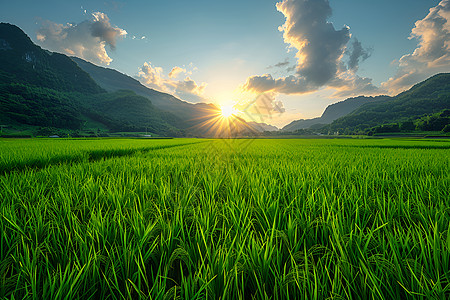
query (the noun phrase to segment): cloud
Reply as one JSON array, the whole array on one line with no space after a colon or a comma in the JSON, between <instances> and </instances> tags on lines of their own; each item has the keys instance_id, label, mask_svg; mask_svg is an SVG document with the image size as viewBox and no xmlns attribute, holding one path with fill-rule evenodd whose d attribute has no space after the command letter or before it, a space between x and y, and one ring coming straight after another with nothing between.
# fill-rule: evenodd
<instances>
[{"instance_id":1,"label":"cloud","mask_svg":"<svg viewBox=\"0 0 450 300\"><path fill-rule=\"evenodd\" d=\"M37 33L37 38L41 46L52 51L61 52L70 55L76 56L98 64L104 64L108 65L112 60L106 52L107 45L114 51L118 39L126 36L127 32L123 29L112 26L107 15L100 12L96 12L92 14L92 19L84 21L78 24L59 24L49 21L44 21Z\"/></svg>"},{"instance_id":2,"label":"cloud","mask_svg":"<svg viewBox=\"0 0 450 300\"><path fill-rule=\"evenodd\" d=\"M271 66L266 67L266 69L279 68L285 67L285 66L289 65L289 58L286 58L285 60L274 65L269 65Z\"/></svg>"},{"instance_id":3,"label":"cloud","mask_svg":"<svg viewBox=\"0 0 450 300\"><path fill-rule=\"evenodd\" d=\"M92 14L94 20L91 24L91 35L98 38L102 41L106 42L114 50L116 46L116 39L119 37L128 35L126 31L117 27L112 27L110 23L109 19L106 14L100 12L96 12Z\"/></svg>"},{"instance_id":4,"label":"cloud","mask_svg":"<svg viewBox=\"0 0 450 300\"><path fill-rule=\"evenodd\" d=\"M425 79L432 75L442 72L448 72L450 68L450 0L443 0L436 6L430 9L428 15L423 19L416 22L409 39L416 39L419 41L416 49L411 54L407 54L400 58L396 75L386 82L382 83L382 87L389 91L392 95L409 88L416 83Z\"/></svg>"},{"instance_id":5,"label":"cloud","mask_svg":"<svg viewBox=\"0 0 450 300\"><path fill-rule=\"evenodd\" d=\"M342 73L332 81L328 83L328 87L334 88L335 92L330 97L337 98L346 98L354 96L365 95L367 96L372 95L379 95L385 93L385 91L374 85L371 78L363 77L356 75L350 71Z\"/></svg>"},{"instance_id":6,"label":"cloud","mask_svg":"<svg viewBox=\"0 0 450 300\"><path fill-rule=\"evenodd\" d=\"M353 41L351 48L347 48L347 54L349 55L348 68L348 69L353 70L357 70L359 66L360 63L365 60L371 56L371 49L364 49L361 43L356 37Z\"/></svg>"},{"instance_id":7,"label":"cloud","mask_svg":"<svg viewBox=\"0 0 450 300\"><path fill-rule=\"evenodd\" d=\"M175 78L181 73L186 73L186 69L181 68L177 66L175 66L170 72L168 76L171 78Z\"/></svg>"},{"instance_id":8,"label":"cloud","mask_svg":"<svg viewBox=\"0 0 450 300\"><path fill-rule=\"evenodd\" d=\"M174 80L173 78L182 73L189 74L192 72L179 67L175 67L169 72L168 76L164 76L164 70L160 67L155 67L149 62L145 62L139 70L137 77L140 82L149 87L160 91L176 95L177 96L184 100L195 102L205 102L206 100L203 95L207 84L205 83L198 84L187 75L183 80Z\"/></svg>"},{"instance_id":9,"label":"cloud","mask_svg":"<svg viewBox=\"0 0 450 300\"><path fill-rule=\"evenodd\" d=\"M201 96L203 94L206 87L206 86L205 82L200 85L198 85L195 81L188 77L186 77L183 81L179 81L174 84L172 83L175 89L175 93L177 94L184 93L189 93Z\"/></svg>"},{"instance_id":10,"label":"cloud","mask_svg":"<svg viewBox=\"0 0 450 300\"><path fill-rule=\"evenodd\" d=\"M351 38L350 29L347 25L337 30L328 20L332 13L328 0L285 0L276 4L277 10L285 16L285 23L278 28L283 34L284 42L288 44L290 48L295 49L297 62L295 66L287 68L287 71L296 71L295 75L275 79L269 74L249 77L241 88L245 91L251 91L256 93L269 92L288 94L300 94L317 91L321 86L331 86L336 89L350 93L351 89L365 90L369 85L371 89L375 87L367 82L371 79L357 77L355 73L358 69L359 64L370 56L370 52L364 48L357 39L353 39L353 43L348 47Z\"/></svg>"},{"instance_id":11,"label":"cloud","mask_svg":"<svg viewBox=\"0 0 450 300\"><path fill-rule=\"evenodd\" d=\"M296 56L298 60L297 69L297 73L305 78L309 82L318 86L323 85L333 78L337 71L337 65L341 57L345 50L346 45L350 38L349 27L345 26L339 30L335 30L334 25L326 20L331 16L331 8L327 0L286 0L276 4L277 9L286 17L285 24L278 29L283 32L284 41L297 50Z\"/></svg>"},{"instance_id":12,"label":"cloud","mask_svg":"<svg viewBox=\"0 0 450 300\"><path fill-rule=\"evenodd\" d=\"M145 62L138 72L138 77L141 82L147 86L155 89L165 91L166 89L166 82L167 80L163 78L163 69L160 67L153 67L151 63L152 62Z\"/></svg>"},{"instance_id":13,"label":"cloud","mask_svg":"<svg viewBox=\"0 0 450 300\"><path fill-rule=\"evenodd\" d=\"M299 94L309 92L315 90L309 84L305 78L292 75L290 76L275 79L269 74L265 74L261 76L253 76L249 77L243 87L244 91L249 91L254 93L275 92L287 94Z\"/></svg>"}]
</instances>

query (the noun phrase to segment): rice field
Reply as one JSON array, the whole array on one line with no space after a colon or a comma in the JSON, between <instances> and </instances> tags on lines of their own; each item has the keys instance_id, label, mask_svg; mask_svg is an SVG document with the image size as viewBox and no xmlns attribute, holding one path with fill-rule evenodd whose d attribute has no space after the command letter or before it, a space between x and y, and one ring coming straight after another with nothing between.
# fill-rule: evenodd
<instances>
[{"instance_id":1,"label":"rice field","mask_svg":"<svg viewBox=\"0 0 450 300\"><path fill-rule=\"evenodd\" d=\"M123 139L74 140L0 140L0 298L13 299L430 299L449 299L450 293L450 140L364 140L313 140L219 140L191 139L153 140Z\"/></svg>"}]
</instances>

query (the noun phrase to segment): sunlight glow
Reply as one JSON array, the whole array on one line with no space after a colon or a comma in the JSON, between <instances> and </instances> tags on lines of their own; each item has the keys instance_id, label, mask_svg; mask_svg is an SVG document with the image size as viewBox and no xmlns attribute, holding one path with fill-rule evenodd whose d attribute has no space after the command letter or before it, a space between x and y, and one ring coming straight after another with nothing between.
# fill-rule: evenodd
<instances>
[{"instance_id":1,"label":"sunlight glow","mask_svg":"<svg viewBox=\"0 0 450 300\"><path fill-rule=\"evenodd\" d=\"M222 117L227 118L229 118L234 115L238 113L238 110L232 105L222 105L221 108L221 113Z\"/></svg>"},{"instance_id":2,"label":"sunlight glow","mask_svg":"<svg viewBox=\"0 0 450 300\"><path fill-rule=\"evenodd\" d=\"M198 130L209 136L212 136L218 138L233 138L240 134L251 134L256 131L249 125L238 115L242 113L232 105L212 105L214 106L205 107L204 112L206 116L197 118L200 124L194 126L195 130Z\"/></svg>"}]
</instances>

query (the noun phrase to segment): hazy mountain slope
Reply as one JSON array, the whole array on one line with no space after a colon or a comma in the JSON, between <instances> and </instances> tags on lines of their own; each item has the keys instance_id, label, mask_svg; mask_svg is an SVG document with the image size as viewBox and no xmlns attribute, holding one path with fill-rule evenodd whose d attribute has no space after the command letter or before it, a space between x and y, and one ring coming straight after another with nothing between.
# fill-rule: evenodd
<instances>
[{"instance_id":1,"label":"hazy mountain slope","mask_svg":"<svg viewBox=\"0 0 450 300\"><path fill-rule=\"evenodd\" d=\"M280 130L276 127L271 125L265 124L267 123L251 122L247 122L247 124L257 132L262 132L267 131L271 132L272 131L276 131Z\"/></svg>"},{"instance_id":2,"label":"hazy mountain slope","mask_svg":"<svg viewBox=\"0 0 450 300\"><path fill-rule=\"evenodd\" d=\"M89 112L89 117L97 121L105 124L110 128L116 131L147 131L158 134L174 136L180 136L184 134L176 125L181 121L172 114L167 112L161 111L152 105L148 99L129 90L121 90L104 94L98 94L78 100L83 103L83 107L87 108Z\"/></svg>"},{"instance_id":3,"label":"hazy mountain slope","mask_svg":"<svg viewBox=\"0 0 450 300\"><path fill-rule=\"evenodd\" d=\"M357 130L362 130L385 123L398 122L428 114L436 113L445 109L450 109L450 73L443 73L431 77L423 82L417 84L409 90L402 93L394 97L386 99L382 101L365 105L346 116L335 120L329 127L330 130L343 132Z\"/></svg>"},{"instance_id":4,"label":"hazy mountain slope","mask_svg":"<svg viewBox=\"0 0 450 300\"><path fill-rule=\"evenodd\" d=\"M320 118L322 124L328 124L335 120L348 114L365 105L367 105L370 103L376 103L384 101L390 98L389 96L378 96L374 97L368 96L369 97L363 96L358 96L360 97L349 98L343 101L338 102L330 105L326 108L324 112Z\"/></svg>"},{"instance_id":5,"label":"hazy mountain slope","mask_svg":"<svg viewBox=\"0 0 450 300\"><path fill-rule=\"evenodd\" d=\"M305 129L309 128L314 125L319 124L321 124L320 117L316 117L318 118L309 119L305 119L295 120L290 123L282 128L281 131L294 131L300 129Z\"/></svg>"},{"instance_id":6,"label":"hazy mountain slope","mask_svg":"<svg viewBox=\"0 0 450 300\"><path fill-rule=\"evenodd\" d=\"M163 110L168 111L174 114L184 121L191 121L200 118L210 116L211 113L207 107L203 107L183 101L169 94L157 91L146 87L135 79L129 76L112 69L97 66L80 58L72 57L73 60L85 71L90 74L93 79L103 88L109 91L114 91L126 89L131 90L140 95L149 98L155 106Z\"/></svg>"},{"instance_id":7,"label":"hazy mountain slope","mask_svg":"<svg viewBox=\"0 0 450 300\"><path fill-rule=\"evenodd\" d=\"M306 129L312 126L320 124L329 124L335 120L348 114L362 106L371 103L376 102L383 101L389 98L388 96L367 97L363 96L358 96L360 97L351 98L329 105L325 110L321 117L310 119L303 119L294 121L282 128L282 131L294 131L300 129Z\"/></svg>"}]
</instances>

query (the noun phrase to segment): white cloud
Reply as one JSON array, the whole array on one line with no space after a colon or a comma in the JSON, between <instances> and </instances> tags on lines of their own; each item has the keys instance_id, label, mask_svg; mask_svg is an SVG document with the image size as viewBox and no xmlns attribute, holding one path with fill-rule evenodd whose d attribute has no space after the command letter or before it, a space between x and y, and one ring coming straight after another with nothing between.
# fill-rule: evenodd
<instances>
[{"instance_id":1,"label":"white cloud","mask_svg":"<svg viewBox=\"0 0 450 300\"><path fill-rule=\"evenodd\" d=\"M158 89L156 90L166 91L166 82L167 80L163 78L163 69L160 67L153 67L150 62L145 62L138 72L138 79L144 84L151 88Z\"/></svg>"},{"instance_id":2,"label":"white cloud","mask_svg":"<svg viewBox=\"0 0 450 300\"><path fill-rule=\"evenodd\" d=\"M52 51L61 52L70 55L76 56L98 64L104 64L108 65L112 60L106 51L107 44L111 49L115 49L116 45L118 39L126 36L127 32L120 28L112 26L107 15L100 12L96 12L92 14L92 19L84 21L78 24L59 24L49 21L44 21L37 33L37 38L41 46Z\"/></svg>"},{"instance_id":3,"label":"white cloud","mask_svg":"<svg viewBox=\"0 0 450 300\"><path fill-rule=\"evenodd\" d=\"M176 78L179 74L184 73L186 73L186 69L178 67L179 66L174 66L176 67L173 67L168 76L171 78Z\"/></svg>"},{"instance_id":4,"label":"white cloud","mask_svg":"<svg viewBox=\"0 0 450 300\"><path fill-rule=\"evenodd\" d=\"M400 58L396 75L386 82L382 83L382 87L389 91L393 95L409 88L413 85L437 73L450 71L450 0L443 0L437 6L430 9L428 15L423 19L416 22L409 38L419 40L417 48L411 54L407 54Z\"/></svg>"},{"instance_id":5,"label":"white cloud","mask_svg":"<svg viewBox=\"0 0 450 300\"><path fill-rule=\"evenodd\" d=\"M285 0L276 4L277 9L286 17L285 23L278 28L283 34L284 41L288 44L290 48L296 51L297 62L295 68L297 74L274 79L270 74L249 77L242 87L244 91L251 91L255 93L270 92L289 94L300 94L317 91L321 86L328 86L337 90L337 96L341 91L345 94L351 94L351 90L360 91L372 91L377 89L368 78L361 78L355 74L358 69L359 64L370 56L370 51L364 48L358 40L354 38L352 44L348 45L351 40L350 27L344 26L338 30L328 20L332 13L328 0Z\"/></svg>"},{"instance_id":6,"label":"white cloud","mask_svg":"<svg viewBox=\"0 0 450 300\"><path fill-rule=\"evenodd\" d=\"M155 67L149 62L145 62L139 70L137 77L140 82L149 87L157 90L175 95L184 100L195 102L205 102L204 93L207 84L205 83L198 84L187 75L183 80L173 80L176 76L182 73L188 74L192 72L176 66L169 72L168 76L165 75L163 69L160 67Z\"/></svg>"}]
</instances>

